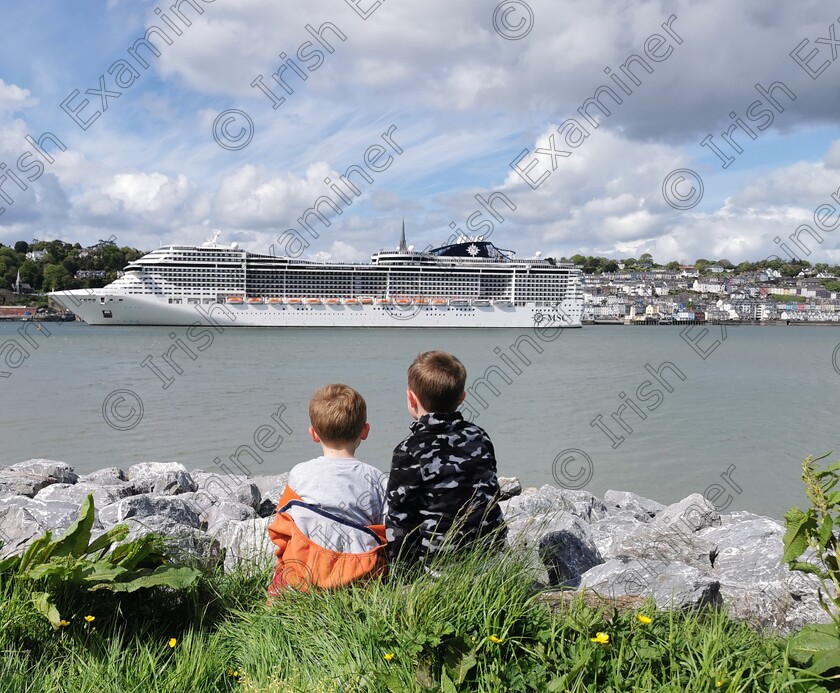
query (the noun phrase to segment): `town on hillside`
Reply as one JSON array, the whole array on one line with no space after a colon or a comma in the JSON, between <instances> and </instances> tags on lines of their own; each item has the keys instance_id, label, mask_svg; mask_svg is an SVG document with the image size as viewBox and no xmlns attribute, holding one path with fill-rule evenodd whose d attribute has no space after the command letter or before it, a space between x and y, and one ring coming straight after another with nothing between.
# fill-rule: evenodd
<instances>
[{"instance_id":1,"label":"town on hillside","mask_svg":"<svg viewBox=\"0 0 840 693\"><path fill-rule=\"evenodd\" d=\"M840 324L840 267L820 263L813 266L803 259L786 262L777 259L742 263L736 266L724 259L713 261L699 258L692 266L671 262L663 266L655 264L648 253L638 259L630 258L620 261L576 255L569 260L582 270L582 289L584 300L583 323L598 324L660 324L716 322L746 322L769 323L781 321L791 324Z\"/></svg>"}]
</instances>

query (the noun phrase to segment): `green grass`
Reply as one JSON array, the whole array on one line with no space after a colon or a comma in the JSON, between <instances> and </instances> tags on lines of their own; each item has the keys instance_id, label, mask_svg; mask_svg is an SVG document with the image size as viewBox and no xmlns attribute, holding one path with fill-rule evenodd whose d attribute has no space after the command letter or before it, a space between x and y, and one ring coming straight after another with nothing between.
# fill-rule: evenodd
<instances>
[{"instance_id":1,"label":"green grass","mask_svg":"<svg viewBox=\"0 0 840 693\"><path fill-rule=\"evenodd\" d=\"M624 613L588 606L580 599L547 601L533 589L529 571L511 557L491 561L469 558L458 564L440 566L441 576L402 577L336 592L290 593L265 606L267 575L207 575L190 593L159 589L126 595L65 593L56 596L62 614L70 615L70 625L55 631L30 603L31 585L6 575L0 577L0 692L80 693L240 691L244 693L302 691L487 691L652 692L715 691L768 693L824 690L789 662L787 641L759 635L718 612L657 612L650 606ZM609 635L608 643L592 642L598 631ZM649 624L638 619L639 612L653 619Z\"/></svg>"}]
</instances>

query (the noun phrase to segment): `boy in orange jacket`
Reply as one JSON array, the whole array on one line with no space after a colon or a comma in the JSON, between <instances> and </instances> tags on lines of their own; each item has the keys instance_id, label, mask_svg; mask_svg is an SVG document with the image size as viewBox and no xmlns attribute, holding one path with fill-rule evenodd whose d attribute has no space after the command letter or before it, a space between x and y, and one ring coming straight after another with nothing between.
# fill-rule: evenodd
<instances>
[{"instance_id":1,"label":"boy in orange jacket","mask_svg":"<svg viewBox=\"0 0 840 693\"><path fill-rule=\"evenodd\" d=\"M268 528L269 537L277 547L276 553L278 560L269 594L273 596L288 588L304 591L312 587L333 588L384 572L387 564L384 534L385 492L386 476L377 469L357 459L355 453L362 440L367 438L369 431L365 401L359 393L346 385L334 384L318 389L309 403L310 437L322 446L322 456L297 465L291 470L286 489L279 503L276 516Z\"/></svg>"}]
</instances>

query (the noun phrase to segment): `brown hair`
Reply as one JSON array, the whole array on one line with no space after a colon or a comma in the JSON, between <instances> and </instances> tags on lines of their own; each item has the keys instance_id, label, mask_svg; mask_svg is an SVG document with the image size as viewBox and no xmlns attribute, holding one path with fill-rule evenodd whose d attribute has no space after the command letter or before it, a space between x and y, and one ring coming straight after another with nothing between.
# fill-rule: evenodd
<instances>
[{"instance_id":1,"label":"brown hair","mask_svg":"<svg viewBox=\"0 0 840 693\"><path fill-rule=\"evenodd\" d=\"M430 412L454 412L457 408L466 383L466 370L461 361L451 354L443 351L429 351L418 354L408 370L408 388L414 392L423 408Z\"/></svg>"},{"instance_id":2,"label":"brown hair","mask_svg":"<svg viewBox=\"0 0 840 693\"><path fill-rule=\"evenodd\" d=\"M319 389L313 394L309 404L309 416L311 424L320 439L327 443L337 443L352 442L358 439L367 420L366 402L358 392L344 384L330 384Z\"/></svg>"}]
</instances>

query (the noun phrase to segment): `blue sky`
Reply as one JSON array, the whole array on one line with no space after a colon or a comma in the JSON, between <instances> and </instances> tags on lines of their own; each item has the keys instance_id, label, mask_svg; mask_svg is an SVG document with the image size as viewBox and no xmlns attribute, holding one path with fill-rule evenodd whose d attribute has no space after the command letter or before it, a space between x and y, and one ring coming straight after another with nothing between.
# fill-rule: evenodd
<instances>
[{"instance_id":1,"label":"blue sky","mask_svg":"<svg viewBox=\"0 0 840 693\"><path fill-rule=\"evenodd\" d=\"M474 195L504 194L517 208L498 207L505 221L493 224L492 239L522 255L583 253L622 257L651 252L657 260L706 258L759 259L779 251L772 239L814 222L812 212L840 188L839 66L826 39L837 12L830 2L671 2L508 0L501 2L314 0L302 6L258 0L192 0L178 5L188 27L167 2L12 3L1 3L7 31L0 46L0 161L22 178L18 157L31 148L24 138L51 131L68 147L23 191L7 177L0 188L13 201L0 216L0 242L57 238L87 244L114 234L120 243L149 250L161 244L200 242L220 227L223 239L265 253L286 229L305 234L308 257L357 260L396 242L403 217L411 243L419 247L440 244L480 208ZM390 165L371 178L326 228L316 222L317 238L302 229L298 219L325 194L338 202L327 185L363 158L391 127L401 153L389 149ZM753 139L737 129L733 138L745 149L727 169L700 141L710 133L725 148L721 135L759 96L754 87L780 81L797 96L794 102L776 92L784 110ZM662 183L675 169L691 169L703 179L703 198L691 209L675 209L663 198ZM214 120L229 108L248 114L254 127L250 143L242 149L232 139L224 149L213 138ZM99 79L122 94L84 131L60 106L75 89L90 102L82 118L100 109ZM537 148L563 149L563 124L574 117L589 134L550 170L550 158L533 154ZM596 128L576 110L604 84L623 97L621 105L602 97L611 114L599 113ZM154 25L167 32L173 44L151 38L161 56L139 49L150 67L141 67L127 50ZM840 262L839 234L821 231L824 241L807 248L809 261ZM536 168L551 173L535 191L510 166L523 149ZM107 69L121 59L140 73L131 87L119 91ZM305 81L288 68L281 78L293 91L287 94L272 76L282 66L281 52L293 58ZM347 38L324 32L331 54L305 30L324 26L328 21ZM650 70L634 69L639 85L619 67L633 54L644 58ZM285 102L278 108L251 82L259 76ZM811 70L828 63L815 79L790 54L806 39L798 54ZM623 78L631 93L622 93L604 70ZM158 7L181 32L179 37L154 11ZM234 136L243 126L235 121L220 137ZM307 40L313 42L308 54L295 55ZM320 47L321 63L306 57Z\"/></svg>"}]
</instances>

